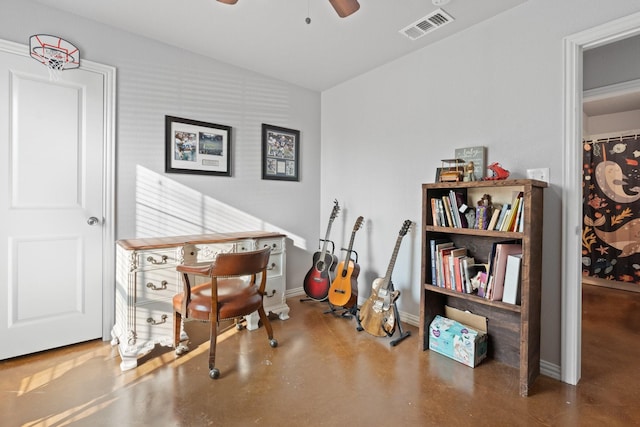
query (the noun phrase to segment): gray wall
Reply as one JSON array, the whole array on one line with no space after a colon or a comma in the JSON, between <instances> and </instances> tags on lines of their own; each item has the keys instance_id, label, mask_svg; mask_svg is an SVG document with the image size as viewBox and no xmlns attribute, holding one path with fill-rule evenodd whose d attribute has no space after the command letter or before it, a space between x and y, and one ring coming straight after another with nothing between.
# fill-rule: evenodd
<instances>
[{"instance_id":1,"label":"gray wall","mask_svg":"<svg viewBox=\"0 0 640 427\"><path fill-rule=\"evenodd\" d=\"M563 142L563 38L567 36L640 10L640 4L633 0L607 2L606 8L599 2L579 0L537 0L527 2L491 19L412 54L378 68L324 92L322 98L322 207L335 198L348 201L343 218L345 235L358 214L367 217L366 231L357 237L364 271L361 275L369 278L384 274L397 231L405 217L420 223L420 183L433 182L435 169L441 165L440 159L452 158L455 148L480 145L487 146L489 162L499 161L516 178L525 177L527 168L550 167L550 187L545 190L543 252L542 337L541 358L554 365L560 364L562 204ZM402 246L394 272L394 283L402 292L399 302L402 311L419 313L420 253L420 234L413 232ZM369 280L360 281L360 292L365 293ZM349 167L336 168L341 162Z\"/></svg>"},{"instance_id":2,"label":"gray wall","mask_svg":"<svg viewBox=\"0 0 640 427\"><path fill-rule=\"evenodd\" d=\"M196 232L260 229L283 231L292 237L288 243L287 288L299 288L311 262L311 255L317 244L320 215L319 195L320 189L320 94L124 32L78 17L62 13L24 0L0 0L0 38L26 44L31 35L41 33L58 35L72 42L80 49L82 58L117 67L117 182L116 201L118 238L127 238L160 235L190 234ZM164 173L164 115L170 115L232 126L232 177L223 177ZM261 123L296 129L301 131L301 182L266 181L261 179ZM207 215L200 215L206 205Z\"/></svg>"}]
</instances>

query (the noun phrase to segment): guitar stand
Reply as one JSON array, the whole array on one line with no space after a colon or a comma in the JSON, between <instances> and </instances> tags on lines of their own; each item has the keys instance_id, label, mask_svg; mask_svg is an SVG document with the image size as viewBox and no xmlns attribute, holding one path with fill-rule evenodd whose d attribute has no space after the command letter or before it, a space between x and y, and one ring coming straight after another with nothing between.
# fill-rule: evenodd
<instances>
[{"instance_id":1,"label":"guitar stand","mask_svg":"<svg viewBox=\"0 0 640 427\"><path fill-rule=\"evenodd\" d=\"M358 310L357 304L350 308L346 308L342 307L338 308L332 304L328 300L329 309L322 314L332 314L335 316L346 318L351 318L355 316L357 320L356 314ZM340 310L341 314L337 314Z\"/></svg>"},{"instance_id":2,"label":"guitar stand","mask_svg":"<svg viewBox=\"0 0 640 427\"><path fill-rule=\"evenodd\" d=\"M347 308L341 307L342 311L343 312L339 315L344 318L350 318L355 316L357 320L356 312L358 311L357 300L352 308ZM326 311L322 314L328 314L330 313L336 315L336 312L339 311L329 300L327 296L327 301L330 309ZM356 264L358 263L358 254L355 250L351 250L352 254L356 256L354 259L349 258ZM347 251L348 249L342 247L341 251Z\"/></svg>"},{"instance_id":3,"label":"guitar stand","mask_svg":"<svg viewBox=\"0 0 640 427\"><path fill-rule=\"evenodd\" d=\"M331 244L331 253L333 256L335 249L335 243L331 240L319 239L318 248L319 249L320 249L321 243L326 241L326 242ZM308 297L304 298L300 298L299 302L316 301L324 301L327 299L326 298L322 300L318 300ZM335 265L331 267L335 268Z\"/></svg>"},{"instance_id":4,"label":"guitar stand","mask_svg":"<svg viewBox=\"0 0 640 427\"><path fill-rule=\"evenodd\" d=\"M399 337L394 340L390 341L390 346L395 346L403 340L411 335L411 331L404 331L400 319L400 315L395 300L392 304L396 321L396 329L399 333ZM358 316L356 316L357 324L356 330L360 332L364 330L361 324L360 320ZM393 283L392 280L389 284L389 291L392 292L394 291ZM395 332L391 334L387 333L387 337L391 337L396 333Z\"/></svg>"}]
</instances>

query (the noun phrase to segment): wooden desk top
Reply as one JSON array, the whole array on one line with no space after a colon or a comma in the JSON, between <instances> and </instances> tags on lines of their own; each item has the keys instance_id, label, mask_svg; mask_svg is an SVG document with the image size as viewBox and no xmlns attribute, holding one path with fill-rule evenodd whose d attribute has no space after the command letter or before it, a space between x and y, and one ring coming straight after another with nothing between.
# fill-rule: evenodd
<instances>
[{"instance_id":1,"label":"wooden desk top","mask_svg":"<svg viewBox=\"0 0 640 427\"><path fill-rule=\"evenodd\" d=\"M187 244L199 244L222 243L244 239L271 238L285 237L286 235L278 232L258 231L246 231L241 232L217 233L162 237L127 239L118 240L116 244L127 250L139 250L165 248L180 246Z\"/></svg>"}]
</instances>

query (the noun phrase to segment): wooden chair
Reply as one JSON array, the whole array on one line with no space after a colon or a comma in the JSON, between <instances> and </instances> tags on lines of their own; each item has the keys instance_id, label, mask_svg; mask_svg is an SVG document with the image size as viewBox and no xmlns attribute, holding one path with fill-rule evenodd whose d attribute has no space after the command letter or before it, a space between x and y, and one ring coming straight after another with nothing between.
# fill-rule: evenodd
<instances>
[{"instance_id":1,"label":"wooden chair","mask_svg":"<svg viewBox=\"0 0 640 427\"><path fill-rule=\"evenodd\" d=\"M267 273L267 267L271 248L267 247L258 251L218 254L212 262L205 265L180 265L176 267L183 277L184 292L175 295L173 299L174 317L174 345L177 356L188 350L185 345L180 344L181 325L183 318L210 322L209 376L213 379L217 379L221 373L215 366L215 359L218 325L220 320L239 318L257 311L268 336L271 347L277 347L277 342L273 337L273 330L263 307ZM190 276L209 276L211 281L201 284L192 286ZM259 284L256 280L260 276Z\"/></svg>"}]
</instances>

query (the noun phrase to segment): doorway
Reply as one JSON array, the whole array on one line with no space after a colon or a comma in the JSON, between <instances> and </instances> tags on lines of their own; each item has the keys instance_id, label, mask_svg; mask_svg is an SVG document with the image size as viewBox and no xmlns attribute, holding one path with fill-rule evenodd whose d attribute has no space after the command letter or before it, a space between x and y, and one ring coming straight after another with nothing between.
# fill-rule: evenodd
<instances>
[{"instance_id":1,"label":"doorway","mask_svg":"<svg viewBox=\"0 0 640 427\"><path fill-rule=\"evenodd\" d=\"M114 277L113 151L114 141L115 69L83 60L79 69L63 71L52 77L45 66L30 58L28 46L0 40L0 62L3 70L0 87L0 143L4 178L0 182L0 263L2 304L0 310L0 335L6 345L0 353L0 360L96 338L108 339L113 321Z\"/></svg>"},{"instance_id":2,"label":"doorway","mask_svg":"<svg viewBox=\"0 0 640 427\"><path fill-rule=\"evenodd\" d=\"M566 38L564 42L565 75L564 112L564 154L562 223L563 227L563 259L567 260L562 271L562 298L563 302L561 332L561 380L570 384L577 384L581 376L582 290L581 258L582 202L582 162L581 158L583 85L583 51L628 38L640 34L640 12Z\"/></svg>"}]
</instances>

